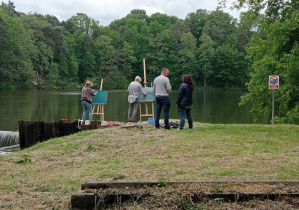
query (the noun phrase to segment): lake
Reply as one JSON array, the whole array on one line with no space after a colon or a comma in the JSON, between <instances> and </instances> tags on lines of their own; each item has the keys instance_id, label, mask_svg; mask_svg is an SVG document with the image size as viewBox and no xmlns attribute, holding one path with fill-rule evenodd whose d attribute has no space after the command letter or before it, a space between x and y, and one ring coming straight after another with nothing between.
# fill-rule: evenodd
<instances>
[{"instance_id":1,"label":"lake","mask_svg":"<svg viewBox=\"0 0 299 210\"><path fill-rule=\"evenodd\" d=\"M58 91L38 90L27 90L25 91L0 91L0 131L18 131L18 120L39 121L58 121L63 118L67 118L71 121L82 118L82 107L80 99L80 90L74 91L68 91L62 90ZM206 123L212 123L233 124L237 123L246 124L258 123L263 124L270 124L270 120L271 116L264 116L257 119L250 112L250 105L243 106L239 107L240 97L245 92L237 91L226 91L198 90L193 92L193 101L194 105L192 111L192 116L195 121ZM115 121L126 122L127 118L128 104L127 99L128 93L124 90L110 90L108 93L108 99L105 108L105 120L110 121ZM179 119L178 110L175 104L178 91L173 91L170 95L172 106L171 104L170 119ZM100 116L94 115L93 119L99 120ZM139 120L139 110L136 119Z\"/></svg>"}]
</instances>

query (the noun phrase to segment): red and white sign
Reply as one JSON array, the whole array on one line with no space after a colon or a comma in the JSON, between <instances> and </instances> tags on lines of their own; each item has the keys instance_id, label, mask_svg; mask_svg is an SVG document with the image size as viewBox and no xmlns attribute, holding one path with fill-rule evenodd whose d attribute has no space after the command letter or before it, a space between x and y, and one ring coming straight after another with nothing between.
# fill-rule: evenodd
<instances>
[{"instance_id":1,"label":"red and white sign","mask_svg":"<svg viewBox=\"0 0 299 210\"><path fill-rule=\"evenodd\" d=\"M269 89L279 89L279 76L269 76Z\"/></svg>"}]
</instances>

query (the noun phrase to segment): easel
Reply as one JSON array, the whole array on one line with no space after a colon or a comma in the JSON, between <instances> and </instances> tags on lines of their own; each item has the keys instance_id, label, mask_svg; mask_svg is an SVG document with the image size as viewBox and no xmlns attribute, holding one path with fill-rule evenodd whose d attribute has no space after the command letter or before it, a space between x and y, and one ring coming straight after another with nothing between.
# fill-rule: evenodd
<instances>
[{"instance_id":1,"label":"easel","mask_svg":"<svg viewBox=\"0 0 299 210\"><path fill-rule=\"evenodd\" d=\"M94 104L92 111L92 114L99 115L100 115L100 121L104 121L104 104ZM103 78L101 81L100 91L102 91ZM97 112L94 112L96 105L97 107Z\"/></svg>"},{"instance_id":2,"label":"easel","mask_svg":"<svg viewBox=\"0 0 299 210\"><path fill-rule=\"evenodd\" d=\"M150 117L154 118L154 100L147 100L145 101L141 101L139 102L140 118L140 122L144 122L142 120L142 117ZM147 87L146 75L145 58L143 58L144 74L144 87ZM152 109L152 113L149 113L148 104L150 104L151 102ZM145 103L145 112L143 115L142 110L142 103Z\"/></svg>"}]
</instances>

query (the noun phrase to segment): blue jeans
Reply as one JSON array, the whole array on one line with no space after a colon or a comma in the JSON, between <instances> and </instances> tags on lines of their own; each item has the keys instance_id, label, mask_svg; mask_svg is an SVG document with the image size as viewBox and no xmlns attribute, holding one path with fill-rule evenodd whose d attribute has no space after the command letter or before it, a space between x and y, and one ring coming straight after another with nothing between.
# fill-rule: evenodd
<instances>
[{"instance_id":1,"label":"blue jeans","mask_svg":"<svg viewBox=\"0 0 299 210\"><path fill-rule=\"evenodd\" d=\"M166 129L170 129L169 120L169 114L171 102L168 96L158 96L155 98L156 104L156 110L155 123L155 127L158 128L160 127L159 122L161 111L163 106L164 116L164 128Z\"/></svg>"},{"instance_id":2,"label":"blue jeans","mask_svg":"<svg viewBox=\"0 0 299 210\"><path fill-rule=\"evenodd\" d=\"M83 108L83 113L82 120L85 121L86 119L86 114L88 110L89 113L89 121L92 121L92 104L88 103L88 102L83 100L82 102Z\"/></svg>"},{"instance_id":3,"label":"blue jeans","mask_svg":"<svg viewBox=\"0 0 299 210\"><path fill-rule=\"evenodd\" d=\"M183 107L179 107L180 113L180 124L179 128L180 130L184 128L185 122L185 115L187 115L189 127L189 129L192 129L193 127L193 122L191 114L191 109L187 109Z\"/></svg>"}]
</instances>

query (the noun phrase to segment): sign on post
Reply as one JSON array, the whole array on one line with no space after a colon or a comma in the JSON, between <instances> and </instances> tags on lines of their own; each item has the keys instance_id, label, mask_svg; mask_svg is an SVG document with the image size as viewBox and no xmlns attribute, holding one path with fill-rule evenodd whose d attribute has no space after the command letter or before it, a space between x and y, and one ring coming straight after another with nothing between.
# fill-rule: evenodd
<instances>
[{"instance_id":1,"label":"sign on post","mask_svg":"<svg viewBox=\"0 0 299 210\"><path fill-rule=\"evenodd\" d=\"M274 109L275 93L275 89L279 89L279 76L275 75L271 75L273 76L269 76L269 89L272 89L272 125L274 125Z\"/></svg>"},{"instance_id":2,"label":"sign on post","mask_svg":"<svg viewBox=\"0 0 299 210\"><path fill-rule=\"evenodd\" d=\"M279 89L279 76L275 76L271 75L273 76L269 76L269 89Z\"/></svg>"}]
</instances>

